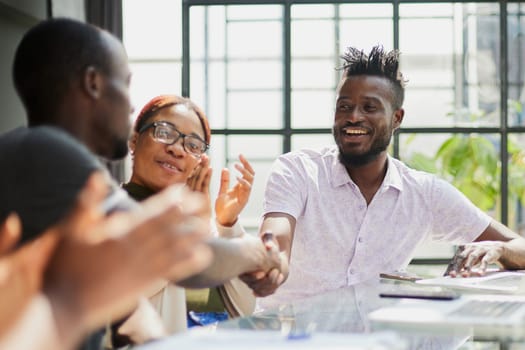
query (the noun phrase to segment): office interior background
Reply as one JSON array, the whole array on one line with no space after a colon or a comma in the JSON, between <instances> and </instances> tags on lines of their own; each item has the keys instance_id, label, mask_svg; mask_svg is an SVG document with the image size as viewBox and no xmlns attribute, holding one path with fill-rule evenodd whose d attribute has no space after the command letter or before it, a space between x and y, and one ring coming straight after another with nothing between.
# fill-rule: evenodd
<instances>
[{"instance_id":1,"label":"office interior background","mask_svg":"<svg viewBox=\"0 0 525 350\"><path fill-rule=\"evenodd\" d=\"M26 29L39 20L51 16L69 16L103 26L121 37L128 53L132 71L131 98L137 113L145 102L157 94L173 93L190 97L207 112L213 132L210 154L214 170L212 196L217 192L221 167L233 168L239 153L243 153L255 168L256 177L250 201L242 216L242 223L251 231L256 231L260 217L265 180L272 162L279 154L305 147L317 147L334 143L331 134L336 86L340 77L341 55L348 45L367 51L376 44L401 51L401 69L406 80L405 116L402 127L394 137L390 153L413 167L434 173L453 183L478 206L519 233L525 234L525 146L524 35L525 22L522 2L504 1L441 2L431 1L310 1L124 0L114 1L0 0L0 28L3 51L0 55L0 101L3 105L0 132L25 123L25 115L11 83L11 62L16 45ZM431 244L422 246L417 255L419 261L436 261L452 256L453 248L448 245ZM130 159L118 164L109 164L117 178L124 182L129 175Z\"/></svg>"}]
</instances>

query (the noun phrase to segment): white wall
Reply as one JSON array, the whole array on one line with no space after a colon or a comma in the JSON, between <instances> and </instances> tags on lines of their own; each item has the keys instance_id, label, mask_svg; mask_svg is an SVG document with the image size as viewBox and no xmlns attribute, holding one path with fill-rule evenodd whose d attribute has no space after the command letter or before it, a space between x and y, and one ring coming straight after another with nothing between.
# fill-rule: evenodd
<instances>
[{"instance_id":1,"label":"white wall","mask_svg":"<svg viewBox=\"0 0 525 350\"><path fill-rule=\"evenodd\" d=\"M24 33L31 27L43 19L47 18L47 0L0 0L0 103L0 133L4 132L18 126L26 124L25 113L13 85L11 72L13 59L16 48ZM52 11L54 16L64 16L85 20L84 0L52 0Z\"/></svg>"},{"instance_id":2,"label":"white wall","mask_svg":"<svg viewBox=\"0 0 525 350\"><path fill-rule=\"evenodd\" d=\"M23 35L30 27L46 17L46 0L0 0L0 42L0 78L0 132L5 131L17 126L25 124L25 115L20 101L13 87L11 70L14 53L19 42Z\"/></svg>"}]
</instances>

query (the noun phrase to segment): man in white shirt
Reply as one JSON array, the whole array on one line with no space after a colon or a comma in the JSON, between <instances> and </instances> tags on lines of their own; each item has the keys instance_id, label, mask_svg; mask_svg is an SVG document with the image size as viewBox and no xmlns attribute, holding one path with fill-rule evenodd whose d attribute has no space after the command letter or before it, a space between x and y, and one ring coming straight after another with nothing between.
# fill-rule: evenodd
<instances>
[{"instance_id":1,"label":"man in white shirt","mask_svg":"<svg viewBox=\"0 0 525 350\"><path fill-rule=\"evenodd\" d=\"M462 265L451 273L468 276L474 268L482 273L490 263L498 263L509 269L523 268L525 264L525 240L475 207L467 198L450 184L432 175L411 169L386 153L394 131L400 127L404 116L403 103L405 82L399 68L399 55L397 51L386 52L378 45L368 54L350 47L344 55L343 76L338 86L333 128L333 133L336 145L319 150L302 150L282 155L275 162L268 180L265 194L263 220L260 233L272 232L280 247L284 260L289 262L289 274L285 281L268 278L260 279L249 276L243 277L261 297L276 293L258 301L259 307L265 307L378 277L379 272L406 268L418 243L427 239L458 244L481 242L467 245L463 253Z\"/></svg>"}]
</instances>

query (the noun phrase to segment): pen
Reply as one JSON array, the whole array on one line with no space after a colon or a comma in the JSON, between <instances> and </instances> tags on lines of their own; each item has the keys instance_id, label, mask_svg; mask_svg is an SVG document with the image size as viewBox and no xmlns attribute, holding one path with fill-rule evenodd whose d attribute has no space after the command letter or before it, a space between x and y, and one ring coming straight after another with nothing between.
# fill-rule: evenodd
<instances>
[{"instance_id":1,"label":"pen","mask_svg":"<svg viewBox=\"0 0 525 350\"><path fill-rule=\"evenodd\" d=\"M293 331L294 332L289 332L286 339L289 340L298 340L307 339L311 338L311 334L309 332Z\"/></svg>"}]
</instances>

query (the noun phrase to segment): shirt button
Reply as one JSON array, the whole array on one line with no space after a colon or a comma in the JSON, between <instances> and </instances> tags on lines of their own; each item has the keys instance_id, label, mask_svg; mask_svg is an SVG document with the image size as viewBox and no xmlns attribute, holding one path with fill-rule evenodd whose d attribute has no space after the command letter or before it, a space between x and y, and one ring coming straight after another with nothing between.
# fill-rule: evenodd
<instances>
[{"instance_id":1,"label":"shirt button","mask_svg":"<svg viewBox=\"0 0 525 350\"><path fill-rule=\"evenodd\" d=\"M361 210L364 210L365 208L365 206L363 205L359 205L359 207L357 207Z\"/></svg>"},{"instance_id":2,"label":"shirt button","mask_svg":"<svg viewBox=\"0 0 525 350\"><path fill-rule=\"evenodd\" d=\"M354 274L355 272L355 270L354 269L350 269L350 274Z\"/></svg>"},{"instance_id":3,"label":"shirt button","mask_svg":"<svg viewBox=\"0 0 525 350\"><path fill-rule=\"evenodd\" d=\"M358 242L362 243L364 239L361 237L359 237L358 240Z\"/></svg>"}]
</instances>

